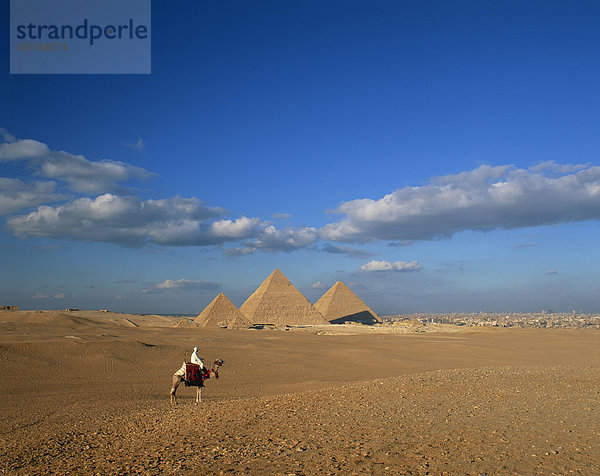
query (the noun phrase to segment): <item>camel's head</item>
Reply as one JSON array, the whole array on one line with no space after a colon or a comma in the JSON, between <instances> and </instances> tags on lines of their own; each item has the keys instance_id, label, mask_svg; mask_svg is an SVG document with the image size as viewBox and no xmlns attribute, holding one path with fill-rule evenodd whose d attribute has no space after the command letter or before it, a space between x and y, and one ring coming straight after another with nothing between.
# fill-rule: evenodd
<instances>
[{"instance_id":1,"label":"camel's head","mask_svg":"<svg viewBox=\"0 0 600 476\"><path fill-rule=\"evenodd\" d=\"M214 361L214 365L217 367L219 367L223 365L224 364L224 360L220 359L216 359L218 360Z\"/></svg>"}]
</instances>

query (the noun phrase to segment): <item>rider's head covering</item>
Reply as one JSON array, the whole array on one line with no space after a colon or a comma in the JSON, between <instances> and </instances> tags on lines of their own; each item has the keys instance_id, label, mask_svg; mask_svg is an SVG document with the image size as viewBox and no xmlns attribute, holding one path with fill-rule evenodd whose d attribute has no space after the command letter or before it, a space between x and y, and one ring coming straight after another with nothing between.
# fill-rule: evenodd
<instances>
[{"instance_id":1,"label":"rider's head covering","mask_svg":"<svg viewBox=\"0 0 600 476\"><path fill-rule=\"evenodd\" d=\"M198 347L194 347L194 352L197 352L198 351Z\"/></svg>"}]
</instances>

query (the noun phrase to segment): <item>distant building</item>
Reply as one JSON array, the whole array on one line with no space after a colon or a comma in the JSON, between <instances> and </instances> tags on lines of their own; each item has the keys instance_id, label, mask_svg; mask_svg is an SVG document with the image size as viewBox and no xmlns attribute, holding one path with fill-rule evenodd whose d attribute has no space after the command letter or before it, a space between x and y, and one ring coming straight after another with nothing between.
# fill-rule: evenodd
<instances>
[{"instance_id":1,"label":"distant building","mask_svg":"<svg viewBox=\"0 0 600 476\"><path fill-rule=\"evenodd\" d=\"M2 305L1 307L0 305L0 310L14 311L18 311L19 310L19 306L13 305Z\"/></svg>"}]
</instances>

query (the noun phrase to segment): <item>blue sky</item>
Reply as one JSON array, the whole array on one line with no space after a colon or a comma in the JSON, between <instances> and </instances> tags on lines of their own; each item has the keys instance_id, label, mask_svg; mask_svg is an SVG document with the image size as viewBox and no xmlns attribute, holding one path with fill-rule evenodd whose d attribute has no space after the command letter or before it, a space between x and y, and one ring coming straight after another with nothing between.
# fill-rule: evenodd
<instances>
[{"instance_id":1,"label":"blue sky","mask_svg":"<svg viewBox=\"0 0 600 476\"><path fill-rule=\"evenodd\" d=\"M4 270L0 278L0 302L30 308L100 308L143 313L196 313L222 290L239 306L276 266L314 303L337 280L345 281L379 313L479 311L600 310L600 222L600 54L599 3L590 1L414 2L178 2L152 2L152 75L9 75L8 38L1 52L0 129L0 249ZM2 26L8 29L8 1L1 9Z\"/></svg>"}]
</instances>

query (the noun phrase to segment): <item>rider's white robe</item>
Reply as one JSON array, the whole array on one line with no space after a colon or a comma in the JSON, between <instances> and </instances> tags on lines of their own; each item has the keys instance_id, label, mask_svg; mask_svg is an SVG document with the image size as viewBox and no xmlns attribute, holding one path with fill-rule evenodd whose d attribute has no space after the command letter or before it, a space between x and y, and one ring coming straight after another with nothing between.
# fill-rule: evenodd
<instances>
[{"instance_id":1,"label":"rider's white robe","mask_svg":"<svg viewBox=\"0 0 600 476\"><path fill-rule=\"evenodd\" d=\"M198 356L196 352L193 352L191 355L190 362L194 363L199 365L202 370L204 367L203 361ZM187 363L183 362L182 366L174 375L184 378L185 378L186 368L186 364Z\"/></svg>"}]
</instances>

